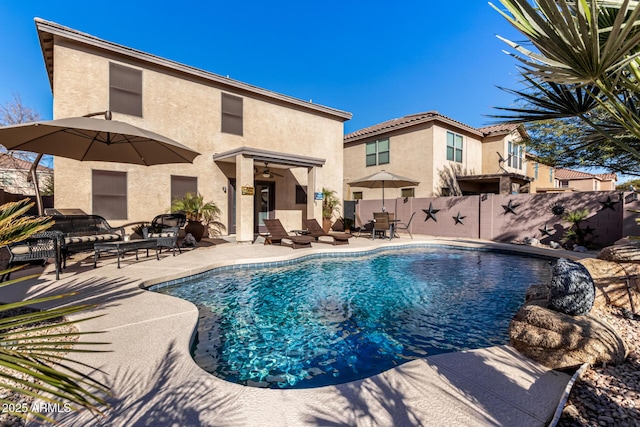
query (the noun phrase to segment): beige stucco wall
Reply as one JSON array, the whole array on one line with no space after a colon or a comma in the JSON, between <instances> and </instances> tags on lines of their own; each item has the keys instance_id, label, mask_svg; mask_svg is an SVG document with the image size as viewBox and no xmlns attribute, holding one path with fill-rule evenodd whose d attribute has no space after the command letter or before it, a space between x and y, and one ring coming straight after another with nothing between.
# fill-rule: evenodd
<instances>
[{"instance_id":1,"label":"beige stucco wall","mask_svg":"<svg viewBox=\"0 0 640 427\"><path fill-rule=\"evenodd\" d=\"M170 205L170 175L198 176L198 189L205 199L214 201L222 210L222 220L226 225L229 206L223 187L228 187L228 179L235 176L235 166L227 167L214 163L211 155L244 146L254 148L325 159L322 186L338 189L342 187L343 154L342 150L343 120L275 102L251 93L238 93L205 80L152 66L147 65L132 58L119 57L91 50L85 46L62 40L54 46L54 118L77 116L109 108L109 61L143 70L143 118L114 113L113 120L121 120L169 137L201 153L192 164L179 164L148 167L97 162L80 162L62 158L54 158L56 207L65 208L80 208L91 213L91 170L95 169L127 172L128 186L128 219L121 221L109 221L114 224L147 220L160 213L167 211ZM221 133L221 92L243 97L243 136ZM295 205L295 184L306 185L306 169L283 172L288 179L276 178L276 210L302 209L306 214L306 206Z\"/></svg>"},{"instance_id":2,"label":"beige stucco wall","mask_svg":"<svg viewBox=\"0 0 640 427\"><path fill-rule=\"evenodd\" d=\"M536 162L530 159L527 162L527 175L535 179L530 183L530 193L537 193L539 188L546 189L554 188L555 182L554 175L549 173L554 169L549 166L542 163ZM538 179L535 178L535 171L534 169L536 164L538 165Z\"/></svg>"},{"instance_id":3,"label":"beige stucco wall","mask_svg":"<svg viewBox=\"0 0 640 427\"><path fill-rule=\"evenodd\" d=\"M516 168L512 158L512 166L508 166L508 143L510 141L517 145L521 142L520 134L515 130L509 134L493 135L483 138L482 168L482 174L495 174L504 172L499 167L499 152L505 160L502 165L507 172L531 176L533 175L528 175L528 170L525 152L523 150L523 165L522 169Z\"/></svg>"},{"instance_id":4,"label":"beige stucco wall","mask_svg":"<svg viewBox=\"0 0 640 427\"><path fill-rule=\"evenodd\" d=\"M481 141L478 137L463 130L436 122L430 122L425 124L400 131L391 132L350 143L345 144L344 155L344 174L345 184L343 188L345 199L353 199L353 192L363 192L363 199L381 199L382 195L381 189L372 189L359 187L351 187L346 183L355 179L367 176L383 170L421 182L415 189L415 197L430 197L441 190L442 184L441 174L459 169L465 174L478 174L481 167L482 151ZM366 142L389 138L390 142L390 163L366 167ZM446 136L448 130L463 136L463 163L447 161L446 156ZM401 196L401 189L385 188L385 199L392 199Z\"/></svg>"}]
</instances>

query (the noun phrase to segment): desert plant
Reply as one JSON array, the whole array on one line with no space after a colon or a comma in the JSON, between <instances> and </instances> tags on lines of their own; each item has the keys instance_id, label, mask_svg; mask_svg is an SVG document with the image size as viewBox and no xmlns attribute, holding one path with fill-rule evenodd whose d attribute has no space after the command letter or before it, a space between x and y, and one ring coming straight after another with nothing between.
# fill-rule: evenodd
<instances>
[{"instance_id":1,"label":"desert plant","mask_svg":"<svg viewBox=\"0 0 640 427\"><path fill-rule=\"evenodd\" d=\"M323 195L322 212L323 219L331 220L334 214L340 213L338 206L341 204L337 195L336 191L324 188L322 190Z\"/></svg>"},{"instance_id":2,"label":"desert plant","mask_svg":"<svg viewBox=\"0 0 640 427\"><path fill-rule=\"evenodd\" d=\"M0 386L17 393L35 398L70 409L83 407L95 413L102 413L101 408L108 405L101 395L108 393L107 387L72 366L74 361L63 354L70 352L87 352L87 349L67 348L75 344L74 337L89 334L79 332L60 334L51 331L60 326L75 324L79 321L63 320L57 323L41 324L95 307L87 304L68 306L16 314L28 306L63 299L75 294L75 292L0 305L0 367L4 368L0 373ZM0 242L5 245L23 240L36 233L49 227L52 223L48 217L30 217L22 215L34 204L27 199L0 206ZM25 404L17 404L1 398L0 403L6 404L10 414L23 418L30 414L48 422L55 423L52 419ZM35 277L34 275L3 282L0 287L14 284ZM21 269L14 267L0 272L0 276ZM47 338L61 338L54 344ZM65 370L60 370L57 365Z\"/></svg>"},{"instance_id":3,"label":"desert plant","mask_svg":"<svg viewBox=\"0 0 640 427\"><path fill-rule=\"evenodd\" d=\"M572 243L578 245L587 247L590 242L587 240L587 236L594 232L588 227L583 228L580 226L589 216L589 209L582 209L584 210L579 210L567 212L563 217L563 219L572 225L566 230L563 236L566 244Z\"/></svg>"},{"instance_id":4,"label":"desert plant","mask_svg":"<svg viewBox=\"0 0 640 427\"><path fill-rule=\"evenodd\" d=\"M201 194L197 193L188 193L182 198L174 199L170 211L173 212L180 212L184 213L189 221L203 222L209 230L217 234L226 229L226 227L220 220L221 209L212 201L206 202Z\"/></svg>"}]
</instances>

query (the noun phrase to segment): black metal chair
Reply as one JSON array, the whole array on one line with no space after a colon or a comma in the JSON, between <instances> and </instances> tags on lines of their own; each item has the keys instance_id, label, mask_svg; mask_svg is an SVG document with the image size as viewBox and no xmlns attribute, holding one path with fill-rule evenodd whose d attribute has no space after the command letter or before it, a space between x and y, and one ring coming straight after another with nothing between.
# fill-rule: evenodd
<instances>
[{"instance_id":1,"label":"black metal chair","mask_svg":"<svg viewBox=\"0 0 640 427\"><path fill-rule=\"evenodd\" d=\"M34 263L38 262L44 266L49 259L54 259L56 275L56 280L59 279L61 260L60 247L60 243L62 239L62 233L55 231L46 231L37 233L22 241L5 246L9 252L9 257L7 269L19 264ZM11 271L0 277L0 282L6 280L10 279Z\"/></svg>"},{"instance_id":2,"label":"black metal chair","mask_svg":"<svg viewBox=\"0 0 640 427\"><path fill-rule=\"evenodd\" d=\"M398 230L403 230L407 231L411 238L412 240L413 238L410 230L410 226L414 216L417 213L414 211L411 215L409 221L406 223L398 223L395 225L395 229Z\"/></svg>"},{"instance_id":3,"label":"black metal chair","mask_svg":"<svg viewBox=\"0 0 640 427\"><path fill-rule=\"evenodd\" d=\"M373 223L369 222L370 223L363 223L358 213L356 211L355 215L356 225L356 229L355 227L354 231L356 234L357 232L356 237L360 237L364 234L370 236L372 235L373 231Z\"/></svg>"},{"instance_id":4,"label":"black metal chair","mask_svg":"<svg viewBox=\"0 0 640 427\"><path fill-rule=\"evenodd\" d=\"M176 248L181 254L181 249L177 243L179 230L186 224L186 218L185 214L179 213L170 213L156 216L149 227L144 227L142 231L144 239L152 238L156 238L158 247L165 247L172 250L174 257Z\"/></svg>"}]
</instances>

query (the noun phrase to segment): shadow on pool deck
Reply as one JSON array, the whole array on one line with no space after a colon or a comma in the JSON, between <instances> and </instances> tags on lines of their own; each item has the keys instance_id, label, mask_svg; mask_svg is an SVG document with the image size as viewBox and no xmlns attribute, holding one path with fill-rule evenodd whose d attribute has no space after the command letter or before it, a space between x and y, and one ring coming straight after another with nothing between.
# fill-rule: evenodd
<instances>
[{"instance_id":1,"label":"shadow on pool deck","mask_svg":"<svg viewBox=\"0 0 640 427\"><path fill-rule=\"evenodd\" d=\"M314 249L294 251L286 247L214 243L173 257L169 254L158 261L154 259L127 262L118 270L109 259L96 270L83 264L70 266L60 281L54 281L50 266L41 278L29 281L24 288L2 295L2 300L18 300L24 297L84 289L83 300L100 303L94 314L108 314L80 324L81 330L107 331L99 340L111 342L110 353L77 353L80 361L103 371L102 379L113 388L112 409L104 420L93 420L88 411L52 414L66 425L140 426L144 425L243 426L319 425L330 426L357 425L369 426L458 425L521 425L544 426L550 421L569 379L568 375L552 371L525 358L508 346L439 355L412 361L372 377L351 383L313 389L289 390L260 389L228 383L205 372L195 365L189 354L190 337L198 321L198 311L191 303L168 296L140 290L141 283L159 282L169 277L192 274L217 265L283 259L320 252L364 250L382 246L441 242L450 245L459 242L415 236L415 240L400 239L387 242L351 238L352 244L337 248L327 245L314 245ZM491 243L465 240L468 245L476 247Z\"/></svg>"}]
</instances>

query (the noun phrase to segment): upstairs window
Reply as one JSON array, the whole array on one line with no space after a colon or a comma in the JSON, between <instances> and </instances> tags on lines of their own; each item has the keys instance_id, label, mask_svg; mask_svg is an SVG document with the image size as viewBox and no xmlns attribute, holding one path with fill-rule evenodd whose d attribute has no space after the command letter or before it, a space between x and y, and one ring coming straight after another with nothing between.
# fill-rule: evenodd
<instances>
[{"instance_id":1,"label":"upstairs window","mask_svg":"<svg viewBox=\"0 0 640 427\"><path fill-rule=\"evenodd\" d=\"M508 143L508 166L517 169L522 170L523 166L523 154L524 150L522 146L514 143L510 141Z\"/></svg>"},{"instance_id":2,"label":"upstairs window","mask_svg":"<svg viewBox=\"0 0 640 427\"><path fill-rule=\"evenodd\" d=\"M366 143L366 166L371 166L384 164L388 164L390 161L390 148L389 139L384 139L372 142Z\"/></svg>"},{"instance_id":3,"label":"upstairs window","mask_svg":"<svg viewBox=\"0 0 640 427\"><path fill-rule=\"evenodd\" d=\"M534 163L534 179L538 180L539 170L539 165L538 163Z\"/></svg>"},{"instance_id":4,"label":"upstairs window","mask_svg":"<svg viewBox=\"0 0 640 427\"><path fill-rule=\"evenodd\" d=\"M223 93L222 96L222 104L221 108L222 114L221 123L222 121L221 132L242 136L243 134L243 98Z\"/></svg>"},{"instance_id":5,"label":"upstairs window","mask_svg":"<svg viewBox=\"0 0 640 427\"><path fill-rule=\"evenodd\" d=\"M462 135L456 134L452 132L447 132L447 160L462 163L463 155L463 139Z\"/></svg>"},{"instance_id":6,"label":"upstairs window","mask_svg":"<svg viewBox=\"0 0 640 427\"><path fill-rule=\"evenodd\" d=\"M142 117L142 71L137 69L132 68L113 63L110 63L109 74L109 107L111 111L135 116Z\"/></svg>"}]
</instances>

